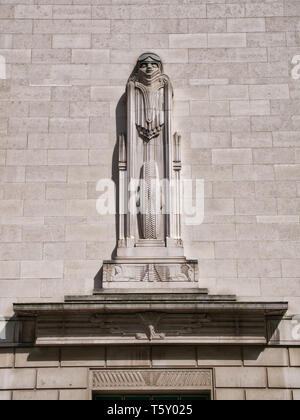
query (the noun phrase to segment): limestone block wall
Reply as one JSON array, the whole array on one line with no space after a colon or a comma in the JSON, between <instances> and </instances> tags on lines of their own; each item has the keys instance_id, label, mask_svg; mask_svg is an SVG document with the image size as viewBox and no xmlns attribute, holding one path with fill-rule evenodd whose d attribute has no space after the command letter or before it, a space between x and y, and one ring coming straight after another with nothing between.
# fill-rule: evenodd
<instances>
[{"instance_id":1,"label":"limestone block wall","mask_svg":"<svg viewBox=\"0 0 300 420\"><path fill-rule=\"evenodd\" d=\"M62 301L65 295L93 293L96 276L104 259L109 259L115 246L115 216L101 216L96 212L97 182L113 175L113 154L116 142L116 108L137 57L147 49L161 55L175 88L175 127L183 136L183 178L205 179L205 220L201 226L183 226L187 256L200 261L200 286L209 288L210 292L236 294L240 300L288 300L290 317L300 313L300 219L300 82L297 65L300 52L300 4L297 0L187 0L1 0L0 13L0 343L14 342L15 323L5 324L12 318L12 302ZM22 388L24 369L29 369L23 386L41 392L36 381L36 368L49 373L51 367L27 367L22 365L14 371L1 371L13 388ZM281 378L294 386L294 366L289 370L284 366L268 368L268 383L282 385ZM220 380L218 393L226 397L228 388L238 389L238 395L244 396L244 381L225 383ZM267 369L258 367L216 367L217 385L218 374L234 368L237 377L248 369ZM14 365L14 355L4 356L5 361L8 370ZM53 396L58 397L57 389L64 388L58 379ZM266 386L264 373L259 373L260 385ZM271 396L278 391L266 391ZM81 382L76 388L86 387ZM251 396L255 390L245 392ZM10 397L10 390L3 391Z\"/></svg>"},{"instance_id":2,"label":"limestone block wall","mask_svg":"<svg viewBox=\"0 0 300 420\"><path fill-rule=\"evenodd\" d=\"M299 263L300 157L300 81L292 78L292 58L300 52L300 7L298 1L202 0L195 1L105 0L98 1L2 0L0 7L0 54L6 62L6 79L0 79L0 311L3 318L12 316L12 302L61 300L65 294L90 294L94 287L94 277L115 246L114 216L100 217L96 211L97 181L112 176L113 153L116 141L116 107L137 57L143 51L151 49L161 55L175 88L176 129L183 134L184 177L203 178L206 184L205 221L201 226L185 226L184 233L187 255L200 260L201 285L217 293L235 293L244 298L257 299L289 299L291 315L299 313L300 291Z\"/></svg>"},{"instance_id":3,"label":"limestone block wall","mask_svg":"<svg viewBox=\"0 0 300 420\"><path fill-rule=\"evenodd\" d=\"M75 348L21 348L14 350L4 349L0 350L0 400L42 399L61 400L67 399L86 400L91 398L91 391L88 380L90 368L183 368L187 369L206 368L213 368L214 384L214 399L222 400L299 400L300 350L294 348L230 347L192 347L187 346L179 347L174 346L138 347L110 347L106 349L101 347Z\"/></svg>"}]
</instances>

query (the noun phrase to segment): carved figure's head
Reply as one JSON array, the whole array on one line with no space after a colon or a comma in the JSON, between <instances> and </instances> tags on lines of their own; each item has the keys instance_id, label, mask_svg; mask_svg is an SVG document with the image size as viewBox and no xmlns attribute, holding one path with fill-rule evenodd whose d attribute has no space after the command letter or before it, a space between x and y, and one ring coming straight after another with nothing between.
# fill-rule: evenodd
<instances>
[{"instance_id":1,"label":"carved figure's head","mask_svg":"<svg viewBox=\"0 0 300 420\"><path fill-rule=\"evenodd\" d=\"M160 58L157 54L148 52L150 53L145 53L140 56L138 60L136 70L139 81L145 84L150 84L158 78L163 72L163 67L162 62Z\"/></svg>"}]
</instances>

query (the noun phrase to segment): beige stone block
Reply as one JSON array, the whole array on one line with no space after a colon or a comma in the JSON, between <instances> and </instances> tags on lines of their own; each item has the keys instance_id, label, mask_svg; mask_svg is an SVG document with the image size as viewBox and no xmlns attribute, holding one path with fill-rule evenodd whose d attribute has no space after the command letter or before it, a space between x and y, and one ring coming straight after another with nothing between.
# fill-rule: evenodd
<instances>
[{"instance_id":1,"label":"beige stone block","mask_svg":"<svg viewBox=\"0 0 300 420\"><path fill-rule=\"evenodd\" d=\"M200 277L203 278L208 278L213 277L211 278L219 277L228 278L237 277L237 268L236 261L230 260L201 260Z\"/></svg>"},{"instance_id":2,"label":"beige stone block","mask_svg":"<svg viewBox=\"0 0 300 420\"><path fill-rule=\"evenodd\" d=\"M211 127L213 131L220 132L250 132L250 127L251 123L249 117L212 117L211 120Z\"/></svg>"},{"instance_id":3,"label":"beige stone block","mask_svg":"<svg viewBox=\"0 0 300 420\"><path fill-rule=\"evenodd\" d=\"M249 401L289 401L293 398L292 397L291 391L287 390L246 390L246 400Z\"/></svg>"},{"instance_id":4,"label":"beige stone block","mask_svg":"<svg viewBox=\"0 0 300 420\"><path fill-rule=\"evenodd\" d=\"M265 19L261 18L239 18L237 19L228 19L227 22L227 28L228 32L234 32L232 33L239 32L243 33L246 32L265 32Z\"/></svg>"},{"instance_id":5,"label":"beige stone block","mask_svg":"<svg viewBox=\"0 0 300 420\"><path fill-rule=\"evenodd\" d=\"M300 348L290 348L289 351L291 366L296 367L300 367Z\"/></svg>"},{"instance_id":6,"label":"beige stone block","mask_svg":"<svg viewBox=\"0 0 300 420\"><path fill-rule=\"evenodd\" d=\"M111 86L105 87L100 86L98 87L92 87L91 90L91 100L94 101L99 101L105 102L116 101L120 99L124 93L124 86Z\"/></svg>"},{"instance_id":7,"label":"beige stone block","mask_svg":"<svg viewBox=\"0 0 300 420\"><path fill-rule=\"evenodd\" d=\"M300 401L300 390L294 390L292 391L293 395L293 400L296 401Z\"/></svg>"},{"instance_id":8,"label":"beige stone block","mask_svg":"<svg viewBox=\"0 0 300 420\"><path fill-rule=\"evenodd\" d=\"M87 243L86 254L86 258L89 260L106 260L111 258L112 251L115 247L115 242L111 241L107 241L109 242L93 242Z\"/></svg>"},{"instance_id":9,"label":"beige stone block","mask_svg":"<svg viewBox=\"0 0 300 420\"><path fill-rule=\"evenodd\" d=\"M32 184L28 183L26 184L17 183L15 184L13 183L3 185L4 194L4 198L8 200L14 200L39 199L44 199L45 195L45 186L42 184Z\"/></svg>"},{"instance_id":10,"label":"beige stone block","mask_svg":"<svg viewBox=\"0 0 300 420\"><path fill-rule=\"evenodd\" d=\"M135 6L137 7L125 5L102 5L93 7L92 12L92 18L109 19L130 19L132 12L132 18L138 18L137 14L141 11L141 6ZM153 10L151 8L147 8L143 5L146 11L152 10L152 13L157 9ZM152 14L146 15L150 18L152 17Z\"/></svg>"},{"instance_id":11,"label":"beige stone block","mask_svg":"<svg viewBox=\"0 0 300 420\"><path fill-rule=\"evenodd\" d=\"M10 183L20 182L24 182L25 180L25 168L23 167L0 167L0 178L1 182Z\"/></svg>"},{"instance_id":12,"label":"beige stone block","mask_svg":"<svg viewBox=\"0 0 300 420\"><path fill-rule=\"evenodd\" d=\"M265 277L270 278L277 277L281 277L281 265L280 261L276 260L252 260L246 259L248 260L238 260L238 273L239 277Z\"/></svg>"},{"instance_id":13,"label":"beige stone block","mask_svg":"<svg viewBox=\"0 0 300 420\"><path fill-rule=\"evenodd\" d=\"M71 36L69 35L53 35L53 48L75 48L73 49L90 48L91 46L91 36L89 35L75 35L75 34Z\"/></svg>"},{"instance_id":14,"label":"beige stone block","mask_svg":"<svg viewBox=\"0 0 300 420\"><path fill-rule=\"evenodd\" d=\"M284 348L274 348L252 347L244 347L243 352L244 356L244 365L247 366L284 366L284 367L289 365L288 351Z\"/></svg>"},{"instance_id":15,"label":"beige stone block","mask_svg":"<svg viewBox=\"0 0 300 420\"><path fill-rule=\"evenodd\" d=\"M37 381L37 388L40 389L64 389L81 388L85 389L88 385L88 369L82 368L62 368L58 369L52 368L44 369L42 368L38 370Z\"/></svg>"},{"instance_id":16,"label":"beige stone block","mask_svg":"<svg viewBox=\"0 0 300 420\"><path fill-rule=\"evenodd\" d=\"M240 389L217 389L216 392L216 400L219 401L241 401L245 400L245 391Z\"/></svg>"},{"instance_id":17,"label":"beige stone block","mask_svg":"<svg viewBox=\"0 0 300 420\"><path fill-rule=\"evenodd\" d=\"M28 216L30 217L35 216L39 217L48 216L65 216L66 212L66 203L62 200L42 200L38 201L28 200L24 200L24 216Z\"/></svg>"},{"instance_id":18,"label":"beige stone block","mask_svg":"<svg viewBox=\"0 0 300 420\"><path fill-rule=\"evenodd\" d=\"M52 367L59 366L59 348L31 348L29 349L23 348L16 349L15 363L15 367L20 368L48 367Z\"/></svg>"},{"instance_id":19,"label":"beige stone block","mask_svg":"<svg viewBox=\"0 0 300 420\"><path fill-rule=\"evenodd\" d=\"M192 148L202 148L207 149L207 148L230 147L231 145L231 141L229 133L192 133L191 136L191 144Z\"/></svg>"},{"instance_id":20,"label":"beige stone block","mask_svg":"<svg viewBox=\"0 0 300 420\"><path fill-rule=\"evenodd\" d=\"M96 182L105 177L106 178L111 177L111 166L107 165L100 166L81 166L69 167L68 175L68 179L69 183Z\"/></svg>"},{"instance_id":21,"label":"beige stone block","mask_svg":"<svg viewBox=\"0 0 300 420\"><path fill-rule=\"evenodd\" d=\"M50 133L84 133L88 133L89 131L89 120L86 118L51 118L49 124L49 129Z\"/></svg>"},{"instance_id":22,"label":"beige stone block","mask_svg":"<svg viewBox=\"0 0 300 420\"><path fill-rule=\"evenodd\" d=\"M300 178L299 179L300 173L300 165L275 165L274 170L275 168L276 179L281 180L294 180L298 181Z\"/></svg>"},{"instance_id":23,"label":"beige stone block","mask_svg":"<svg viewBox=\"0 0 300 420\"><path fill-rule=\"evenodd\" d=\"M201 33L219 33L226 32L226 19L223 19L220 18L216 19L189 19L188 24L189 33L193 34L196 33L196 34Z\"/></svg>"},{"instance_id":24,"label":"beige stone block","mask_svg":"<svg viewBox=\"0 0 300 420\"><path fill-rule=\"evenodd\" d=\"M247 45L250 47L284 47L286 44L285 33L282 33L272 32L270 33L248 33L247 36Z\"/></svg>"},{"instance_id":25,"label":"beige stone block","mask_svg":"<svg viewBox=\"0 0 300 420\"><path fill-rule=\"evenodd\" d=\"M216 387L219 388L265 388L267 384L266 370L263 368L255 368L223 367L218 367L215 369L216 379Z\"/></svg>"},{"instance_id":26,"label":"beige stone block","mask_svg":"<svg viewBox=\"0 0 300 420\"><path fill-rule=\"evenodd\" d=\"M245 150L237 149L229 149L225 150L221 149L223 150L213 150L212 153L213 164L251 164L252 162L252 151L249 149L243 149Z\"/></svg>"},{"instance_id":27,"label":"beige stone block","mask_svg":"<svg viewBox=\"0 0 300 420\"><path fill-rule=\"evenodd\" d=\"M11 401L12 397L12 393L9 391L0 391L0 401Z\"/></svg>"},{"instance_id":28,"label":"beige stone block","mask_svg":"<svg viewBox=\"0 0 300 420\"><path fill-rule=\"evenodd\" d=\"M107 352L107 367L151 367L150 352L150 347L137 346L135 347L126 347L121 346L117 347L108 347Z\"/></svg>"},{"instance_id":29,"label":"beige stone block","mask_svg":"<svg viewBox=\"0 0 300 420\"><path fill-rule=\"evenodd\" d=\"M294 150L286 149L279 149L276 148L272 149L258 149L253 151L253 153L254 163L269 164L281 164L295 163L295 152Z\"/></svg>"},{"instance_id":30,"label":"beige stone block","mask_svg":"<svg viewBox=\"0 0 300 420\"><path fill-rule=\"evenodd\" d=\"M46 199L49 200L61 200L82 199L86 198L87 194L87 188L86 184L47 184L46 195Z\"/></svg>"},{"instance_id":31,"label":"beige stone block","mask_svg":"<svg viewBox=\"0 0 300 420\"><path fill-rule=\"evenodd\" d=\"M0 241L4 243L5 242L20 242L22 237L22 228L19 226L6 226L0 225Z\"/></svg>"},{"instance_id":32,"label":"beige stone block","mask_svg":"<svg viewBox=\"0 0 300 420\"><path fill-rule=\"evenodd\" d=\"M232 101L230 104L231 115L236 116L245 116L260 115L258 116L265 115L270 115L270 105L269 101L257 100L255 101Z\"/></svg>"},{"instance_id":33,"label":"beige stone block","mask_svg":"<svg viewBox=\"0 0 300 420\"><path fill-rule=\"evenodd\" d=\"M49 150L48 153L48 164L51 165L84 165L88 163L88 152L86 151L70 150Z\"/></svg>"},{"instance_id":34,"label":"beige stone block","mask_svg":"<svg viewBox=\"0 0 300 420\"><path fill-rule=\"evenodd\" d=\"M235 165L233 168L233 179L237 181L274 181L274 168L270 165Z\"/></svg>"},{"instance_id":35,"label":"beige stone block","mask_svg":"<svg viewBox=\"0 0 300 420\"><path fill-rule=\"evenodd\" d=\"M101 266L99 261L90 261L86 260L66 260L64 264L64 272L65 278L67 278L75 280L94 279L99 270Z\"/></svg>"},{"instance_id":36,"label":"beige stone block","mask_svg":"<svg viewBox=\"0 0 300 420\"><path fill-rule=\"evenodd\" d=\"M0 261L0 278L5 279L15 279L19 278L20 274L20 265L18 262L10 261Z\"/></svg>"},{"instance_id":37,"label":"beige stone block","mask_svg":"<svg viewBox=\"0 0 300 420\"><path fill-rule=\"evenodd\" d=\"M35 167L31 166L26 168L26 181L34 183L53 182L67 182L67 168L62 166L47 166Z\"/></svg>"},{"instance_id":38,"label":"beige stone block","mask_svg":"<svg viewBox=\"0 0 300 420\"><path fill-rule=\"evenodd\" d=\"M235 210L237 215L252 215L256 216L261 215L271 215L276 214L277 210L277 201L273 198L264 198L258 199L252 198L246 199L248 198L237 198L235 201Z\"/></svg>"},{"instance_id":39,"label":"beige stone block","mask_svg":"<svg viewBox=\"0 0 300 420\"><path fill-rule=\"evenodd\" d=\"M226 34L222 33L223 34L208 34L208 48L233 48L246 47L247 45L246 33L234 34L230 33ZM197 48L201 48L201 45L197 47Z\"/></svg>"},{"instance_id":40,"label":"beige stone block","mask_svg":"<svg viewBox=\"0 0 300 420\"><path fill-rule=\"evenodd\" d=\"M8 390L17 389L34 389L36 384L36 371L33 369L0 369L0 389Z\"/></svg>"},{"instance_id":41,"label":"beige stone block","mask_svg":"<svg viewBox=\"0 0 300 420\"><path fill-rule=\"evenodd\" d=\"M249 89L250 99L256 100L271 99L289 99L289 86L285 84L280 84L276 85L262 85L250 86Z\"/></svg>"},{"instance_id":42,"label":"beige stone block","mask_svg":"<svg viewBox=\"0 0 300 420\"><path fill-rule=\"evenodd\" d=\"M215 244L215 248L216 258L220 259L242 259L249 258L258 259L260 254L259 251L259 243L252 241L237 241L235 242L219 242Z\"/></svg>"},{"instance_id":43,"label":"beige stone block","mask_svg":"<svg viewBox=\"0 0 300 420\"><path fill-rule=\"evenodd\" d=\"M45 279L58 278L63 278L63 261L21 261L21 278L41 278Z\"/></svg>"},{"instance_id":44,"label":"beige stone block","mask_svg":"<svg viewBox=\"0 0 300 420\"><path fill-rule=\"evenodd\" d=\"M3 368L10 368L14 366L14 353L13 349L0 348L0 367Z\"/></svg>"},{"instance_id":45,"label":"beige stone block","mask_svg":"<svg viewBox=\"0 0 300 420\"><path fill-rule=\"evenodd\" d=\"M248 90L247 86L237 85L231 85L229 86L210 86L209 92L210 94L210 99L215 100L239 100L243 99L245 100L249 98Z\"/></svg>"},{"instance_id":46,"label":"beige stone block","mask_svg":"<svg viewBox=\"0 0 300 420\"><path fill-rule=\"evenodd\" d=\"M58 399L58 391L52 391L46 390L48 391L14 391L13 394L13 400L16 401L57 401Z\"/></svg>"},{"instance_id":47,"label":"beige stone block","mask_svg":"<svg viewBox=\"0 0 300 420\"><path fill-rule=\"evenodd\" d=\"M59 243L59 242L53 243L44 243L44 260L57 260L61 259L66 260L81 260L85 258L90 259L88 255L86 257L86 244L83 242L68 243L64 242ZM113 249L113 246L110 248ZM97 259L104 258L102 257ZM107 242L106 245L107 247Z\"/></svg>"},{"instance_id":48,"label":"beige stone block","mask_svg":"<svg viewBox=\"0 0 300 420\"><path fill-rule=\"evenodd\" d=\"M193 228L192 234L192 239L196 241L230 241L235 240L236 236L235 225L231 224L223 224L217 225L209 224L201 225L201 229Z\"/></svg>"},{"instance_id":49,"label":"beige stone block","mask_svg":"<svg viewBox=\"0 0 300 420\"><path fill-rule=\"evenodd\" d=\"M152 354L152 359L153 367L178 367L182 366L183 367L187 366L192 367L197 367L196 354L196 348L187 346L179 347L176 346L170 347L163 346L153 347Z\"/></svg>"},{"instance_id":50,"label":"beige stone block","mask_svg":"<svg viewBox=\"0 0 300 420\"><path fill-rule=\"evenodd\" d=\"M0 297L5 298L40 298L40 281L36 279L27 279L26 281L17 279L10 279L8 280L1 280L0 283L1 286L0 291Z\"/></svg>"},{"instance_id":51,"label":"beige stone block","mask_svg":"<svg viewBox=\"0 0 300 420\"><path fill-rule=\"evenodd\" d=\"M60 226L23 226L23 242L46 242L44 241L53 242L63 241L65 237L64 227Z\"/></svg>"},{"instance_id":52,"label":"beige stone block","mask_svg":"<svg viewBox=\"0 0 300 420\"><path fill-rule=\"evenodd\" d=\"M207 35L205 34L173 34L169 36L170 44L170 48L206 48L207 46Z\"/></svg>"},{"instance_id":53,"label":"beige stone block","mask_svg":"<svg viewBox=\"0 0 300 420\"><path fill-rule=\"evenodd\" d=\"M77 348L62 348L61 365L63 367L105 367L105 349L102 347L79 347Z\"/></svg>"},{"instance_id":54,"label":"beige stone block","mask_svg":"<svg viewBox=\"0 0 300 420\"><path fill-rule=\"evenodd\" d=\"M198 348L198 366L205 366L205 367L209 366L213 367L218 366L242 366L241 351L241 347L235 347L231 346L227 347L221 346L217 347L217 346L212 347L210 346L202 346Z\"/></svg>"},{"instance_id":55,"label":"beige stone block","mask_svg":"<svg viewBox=\"0 0 300 420\"><path fill-rule=\"evenodd\" d=\"M300 369L298 368L269 368L268 370L269 386L272 388L299 388L300 380Z\"/></svg>"},{"instance_id":56,"label":"beige stone block","mask_svg":"<svg viewBox=\"0 0 300 420\"><path fill-rule=\"evenodd\" d=\"M0 259L3 260L8 261L31 260L42 260L42 245L34 243L32 244L26 243L15 243L13 244L0 244Z\"/></svg>"},{"instance_id":57,"label":"beige stone block","mask_svg":"<svg viewBox=\"0 0 300 420\"><path fill-rule=\"evenodd\" d=\"M64 401L86 401L90 399L89 396L89 392L86 390L61 390L59 393L59 400Z\"/></svg>"},{"instance_id":58,"label":"beige stone block","mask_svg":"<svg viewBox=\"0 0 300 420\"><path fill-rule=\"evenodd\" d=\"M182 88L176 89L175 96L175 100L178 101L186 100L195 101L199 100L203 101L208 99L208 87L206 86L196 86L198 87L194 87Z\"/></svg>"},{"instance_id":59,"label":"beige stone block","mask_svg":"<svg viewBox=\"0 0 300 420\"><path fill-rule=\"evenodd\" d=\"M288 260L282 260L282 273L284 277L295 277L295 278L299 277L300 261L300 260L295 259L292 259Z\"/></svg>"},{"instance_id":60,"label":"beige stone block","mask_svg":"<svg viewBox=\"0 0 300 420\"><path fill-rule=\"evenodd\" d=\"M23 216L23 202L19 200L1 200L0 203L0 216Z\"/></svg>"},{"instance_id":61,"label":"beige stone block","mask_svg":"<svg viewBox=\"0 0 300 420\"><path fill-rule=\"evenodd\" d=\"M207 7L207 17L210 18L221 18L225 17L230 18L235 18L242 17L246 14L245 13L244 5L240 4L208 4Z\"/></svg>"},{"instance_id":62,"label":"beige stone block","mask_svg":"<svg viewBox=\"0 0 300 420\"><path fill-rule=\"evenodd\" d=\"M106 237L111 237L112 233L112 227L104 224L93 225L66 225L66 241L97 241L101 238Z\"/></svg>"},{"instance_id":63,"label":"beige stone block","mask_svg":"<svg viewBox=\"0 0 300 420\"><path fill-rule=\"evenodd\" d=\"M210 115L217 116L229 116L229 103L225 101L208 101L210 102L202 101L192 101L190 104L190 112L192 116L212 116Z\"/></svg>"},{"instance_id":64,"label":"beige stone block","mask_svg":"<svg viewBox=\"0 0 300 420\"><path fill-rule=\"evenodd\" d=\"M286 9L285 8L283 2L281 1L275 1L269 3L267 2L251 4L246 4L246 16L254 17L259 16L259 17L264 16L262 17L284 16L285 9L289 13L289 10L291 10L293 14L292 15L297 11L295 3L293 8L291 4Z\"/></svg>"},{"instance_id":65,"label":"beige stone block","mask_svg":"<svg viewBox=\"0 0 300 420\"><path fill-rule=\"evenodd\" d=\"M241 297L247 297L247 299L252 296L257 298L261 294L260 283L260 278L225 278L219 277L216 281L213 294L224 295L235 295Z\"/></svg>"}]
</instances>

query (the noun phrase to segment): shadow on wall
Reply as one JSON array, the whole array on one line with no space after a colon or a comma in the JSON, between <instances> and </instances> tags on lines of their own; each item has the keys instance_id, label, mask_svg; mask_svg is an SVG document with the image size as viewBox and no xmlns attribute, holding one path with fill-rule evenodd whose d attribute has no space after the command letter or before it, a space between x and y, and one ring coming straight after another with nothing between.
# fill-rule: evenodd
<instances>
[{"instance_id":1,"label":"shadow on wall","mask_svg":"<svg viewBox=\"0 0 300 420\"><path fill-rule=\"evenodd\" d=\"M119 172L118 168L119 160L119 136L127 132L127 120L126 103L127 97L125 92L118 102L116 109L115 115L116 127L116 143L113 151L112 160L112 171L111 178L114 183L116 187L116 214L115 218L116 236L116 244L115 248L112 252L111 258L113 259L116 255L118 243L119 233L119 193L118 195L119 187ZM94 278L94 289L98 290L102 288L103 266L101 268Z\"/></svg>"}]
</instances>

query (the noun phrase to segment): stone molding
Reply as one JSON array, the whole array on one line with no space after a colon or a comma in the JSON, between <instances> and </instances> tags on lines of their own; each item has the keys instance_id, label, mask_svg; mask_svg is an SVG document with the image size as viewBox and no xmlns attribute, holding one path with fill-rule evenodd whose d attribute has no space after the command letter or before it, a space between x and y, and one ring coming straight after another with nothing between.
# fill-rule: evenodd
<instances>
[{"instance_id":1,"label":"stone molding","mask_svg":"<svg viewBox=\"0 0 300 420\"><path fill-rule=\"evenodd\" d=\"M90 370L90 386L93 391L101 390L104 391L153 391L176 390L181 391L210 390L213 386L213 375L211 369L174 369L170 370L154 369L148 370L136 369L125 370L122 369L118 370Z\"/></svg>"}]
</instances>

